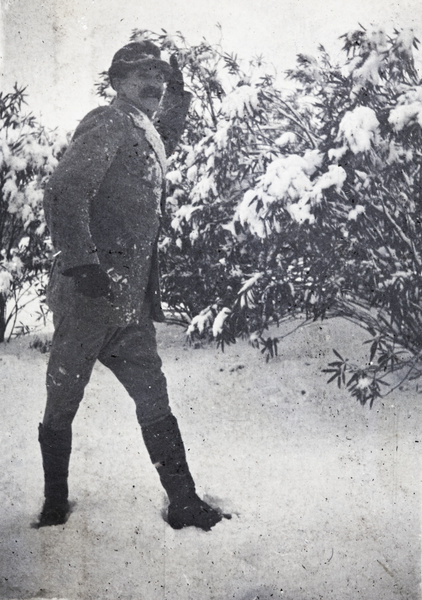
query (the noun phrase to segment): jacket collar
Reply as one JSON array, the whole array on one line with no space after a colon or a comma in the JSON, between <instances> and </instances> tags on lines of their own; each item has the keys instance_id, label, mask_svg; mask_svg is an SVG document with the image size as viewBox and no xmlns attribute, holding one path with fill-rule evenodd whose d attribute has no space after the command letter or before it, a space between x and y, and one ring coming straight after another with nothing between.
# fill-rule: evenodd
<instances>
[{"instance_id":1,"label":"jacket collar","mask_svg":"<svg viewBox=\"0 0 422 600\"><path fill-rule=\"evenodd\" d=\"M140 109L133 104L133 103L126 99L118 96L116 96L113 100L111 104L113 107L129 115L133 114L136 115L142 115L145 119L150 120L146 114Z\"/></svg>"},{"instance_id":2,"label":"jacket collar","mask_svg":"<svg viewBox=\"0 0 422 600\"><path fill-rule=\"evenodd\" d=\"M113 100L112 105L113 108L130 116L134 126L144 131L146 139L154 151L162 169L163 177L165 177L167 162L164 145L160 136L153 124L146 114L127 100L118 97Z\"/></svg>"}]
</instances>

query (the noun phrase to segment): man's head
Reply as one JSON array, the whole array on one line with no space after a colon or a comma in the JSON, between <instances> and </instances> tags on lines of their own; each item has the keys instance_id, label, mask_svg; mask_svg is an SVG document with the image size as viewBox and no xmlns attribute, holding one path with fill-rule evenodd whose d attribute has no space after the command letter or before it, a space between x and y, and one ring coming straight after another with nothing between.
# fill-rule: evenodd
<instances>
[{"instance_id":1,"label":"man's head","mask_svg":"<svg viewBox=\"0 0 422 600\"><path fill-rule=\"evenodd\" d=\"M130 43L117 51L113 58L109 73L110 83L117 92L118 96L125 98L151 117L157 109L165 83L168 79L172 71L170 65L161 59L159 47L148 41Z\"/></svg>"}]
</instances>

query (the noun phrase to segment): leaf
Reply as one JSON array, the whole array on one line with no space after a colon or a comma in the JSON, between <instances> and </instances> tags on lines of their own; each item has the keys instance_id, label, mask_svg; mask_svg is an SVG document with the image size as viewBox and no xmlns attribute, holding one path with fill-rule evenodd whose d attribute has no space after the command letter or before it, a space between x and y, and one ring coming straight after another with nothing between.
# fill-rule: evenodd
<instances>
[{"instance_id":1,"label":"leaf","mask_svg":"<svg viewBox=\"0 0 422 600\"><path fill-rule=\"evenodd\" d=\"M327 384L332 382L333 381L337 378L337 373L335 373L329 380L328 378Z\"/></svg>"},{"instance_id":2,"label":"leaf","mask_svg":"<svg viewBox=\"0 0 422 600\"><path fill-rule=\"evenodd\" d=\"M336 361L328 363L329 366L338 367L338 368L342 366L344 363L344 361L340 362L341 361Z\"/></svg>"},{"instance_id":3,"label":"leaf","mask_svg":"<svg viewBox=\"0 0 422 600\"><path fill-rule=\"evenodd\" d=\"M356 383L358 381L359 377L359 373L355 372L350 378L347 384L347 386L349 386L353 383Z\"/></svg>"},{"instance_id":4,"label":"leaf","mask_svg":"<svg viewBox=\"0 0 422 600\"><path fill-rule=\"evenodd\" d=\"M375 356L378 346L378 342L377 340L372 343L370 351L370 362L372 363L373 360Z\"/></svg>"},{"instance_id":5,"label":"leaf","mask_svg":"<svg viewBox=\"0 0 422 600\"><path fill-rule=\"evenodd\" d=\"M342 362L343 363L345 362L343 358L339 353L339 352L334 349L333 348L333 352Z\"/></svg>"}]
</instances>

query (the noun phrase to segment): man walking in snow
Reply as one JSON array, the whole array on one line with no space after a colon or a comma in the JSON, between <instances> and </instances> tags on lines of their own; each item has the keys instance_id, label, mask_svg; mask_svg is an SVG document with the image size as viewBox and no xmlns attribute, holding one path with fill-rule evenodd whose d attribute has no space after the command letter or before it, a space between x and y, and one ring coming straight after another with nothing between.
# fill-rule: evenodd
<instances>
[{"instance_id":1,"label":"man walking in snow","mask_svg":"<svg viewBox=\"0 0 422 600\"><path fill-rule=\"evenodd\" d=\"M209 506L197 496L177 422L169 405L166 384L157 350L153 320L164 321L159 295L157 243L165 189L166 157L173 151L182 132L191 97L184 91L182 74L173 55L169 63L162 61L159 48L149 41L130 43L115 54L109 72L110 82L117 94L111 106L94 109L80 122L70 145L51 178L45 192L44 203L46 217L56 255L49 286L48 303L53 312L55 329L47 373L47 402L43 422L39 427L45 484L45 501L38 523L39 527L64 523L70 515L67 478L71 451L72 423L97 359L110 368L134 400L137 417L147 449L169 499L167 521L175 530L190 525L208 530L222 519L222 512Z\"/></svg>"}]
</instances>

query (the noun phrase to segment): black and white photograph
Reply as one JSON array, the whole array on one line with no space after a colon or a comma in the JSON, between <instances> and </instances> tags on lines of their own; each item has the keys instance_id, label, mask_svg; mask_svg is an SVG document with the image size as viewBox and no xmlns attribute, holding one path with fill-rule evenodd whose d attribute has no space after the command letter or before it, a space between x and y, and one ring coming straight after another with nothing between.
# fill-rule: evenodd
<instances>
[{"instance_id":1,"label":"black and white photograph","mask_svg":"<svg viewBox=\"0 0 422 600\"><path fill-rule=\"evenodd\" d=\"M417 0L154 0L0 0L0 600L421 600L422 285L422 10Z\"/></svg>"}]
</instances>

